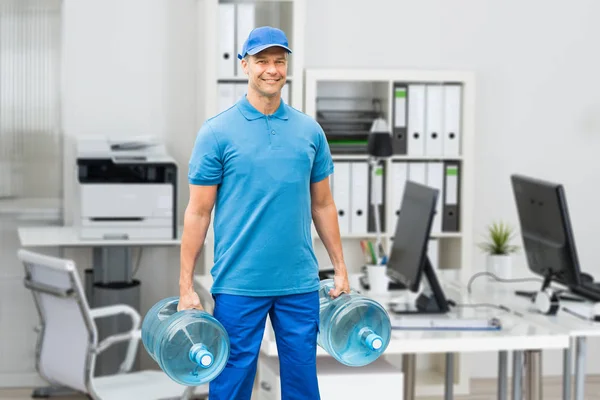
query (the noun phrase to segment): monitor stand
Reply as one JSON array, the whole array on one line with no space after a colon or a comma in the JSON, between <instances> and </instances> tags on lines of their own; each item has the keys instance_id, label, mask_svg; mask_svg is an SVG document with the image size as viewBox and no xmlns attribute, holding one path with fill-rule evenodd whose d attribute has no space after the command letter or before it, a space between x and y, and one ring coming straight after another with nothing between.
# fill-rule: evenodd
<instances>
[{"instance_id":1,"label":"monitor stand","mask_svg":"<svg viewBox=\"0 0 600 400\"><path fill-rule=\"evenodd\" d=\"M423 284L424 288L417 298L414 307L407 308L405 305L390 305L391 311L395 314L446 314L449 310L449 304L429 259L426 255L424 263L424 277Z\"/></svg>"}]
</instances>

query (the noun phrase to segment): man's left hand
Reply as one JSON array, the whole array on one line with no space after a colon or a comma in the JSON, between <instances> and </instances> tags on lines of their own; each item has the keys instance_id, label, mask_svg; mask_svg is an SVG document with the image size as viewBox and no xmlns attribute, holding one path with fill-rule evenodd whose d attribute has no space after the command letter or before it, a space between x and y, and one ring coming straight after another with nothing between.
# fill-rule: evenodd
<instances>
[{"instance_id":1,"label":"man's left hand","mask_svg":"<svg viewBox=\"0 0 600 400\"><path fill-rule=\"evenodd\" d=\"M334 274L334 288L331 289L329 293L330 296L335 299L343 293L350 294L350 289L348 277L346 273L342 274Z\"/></svg>"}]
</instances>

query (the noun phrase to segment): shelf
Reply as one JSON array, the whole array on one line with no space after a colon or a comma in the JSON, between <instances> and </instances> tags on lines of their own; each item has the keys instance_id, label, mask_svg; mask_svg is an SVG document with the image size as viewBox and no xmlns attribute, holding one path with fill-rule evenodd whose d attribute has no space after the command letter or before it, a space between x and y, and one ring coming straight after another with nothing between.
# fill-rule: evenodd
<instances>
[{"instance_id":1,"label":"shelf","mask_svg":"<svg viewBox=\"0 0 600 400\"><path fill-rule=\"evenodd\" d=\"M221 77L220 76L217 80L218 83L245 83L248 81L248 77L244 75L242 76ZM286 82L290 83L293 79L293 77L291 76L287 76L286 78Z\"/></svg>"},{"instance_id":2,"label":"shelf","mask_svg":"<svg viewBox=\"0 0 600 400\"><path fill-rule=\"evenodd\" d=\"M390 158L393 161L461 161L463 158L460 156L421 156L399 155L395 155Z\"/></svg>"}]
</instances>

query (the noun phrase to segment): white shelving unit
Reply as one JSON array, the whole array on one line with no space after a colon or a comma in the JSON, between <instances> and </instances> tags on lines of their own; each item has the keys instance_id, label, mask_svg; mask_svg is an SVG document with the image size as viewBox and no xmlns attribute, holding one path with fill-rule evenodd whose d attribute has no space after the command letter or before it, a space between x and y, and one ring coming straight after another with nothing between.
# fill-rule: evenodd
<instances>
[{"instance_id":1,"label":"white shelving unit","mask_svg":"<svg viewBox=\"0 0 600 400\"><path fill-rule=\"evenodd\" d=\"M460 142L458 154L429 156L423 155L395 154L384 162L384 204L382 241L385 249L391 250L395 227L388 222L394 218L390 213L394 183L390 172L393 162L414 163L451 162L459 164L459 229L455 231L442 231L432 232L431 239L437 243L437 270L455 270L458 276L470 274L473 239L472 235L473 179L474 100L475 82L473 74L465 72L382 69L307 69L305 75L305 112L316 119L323 116L322 110L331 111L355 106L364 108L376 104L380 106L380 114L387 122L391 130L394 125L394 83L430 85L454 84L462 86L460 108ZM417 356L417 396L442 396L444 384L444 356L438 354ZM350 274L360 272L365 262L360 245L362 239L374 241L376 234L371 229L362 233L342 232L342 239L345 259ZM462 394L469 392L469 370L465 356L455 355L455 393ZM366 150L360 155L351 150L335 150L330 142L335 163L368 161ZM321 268L328 266L330 262L325 247L313 229L313 242ZM334 171L331 185L335 186L336 176ZM351 180L350 191L357 183ZM410 134L407 121L406 137ZM407 110L406 119L411 118Z\"/></svg>"}]
</instances>

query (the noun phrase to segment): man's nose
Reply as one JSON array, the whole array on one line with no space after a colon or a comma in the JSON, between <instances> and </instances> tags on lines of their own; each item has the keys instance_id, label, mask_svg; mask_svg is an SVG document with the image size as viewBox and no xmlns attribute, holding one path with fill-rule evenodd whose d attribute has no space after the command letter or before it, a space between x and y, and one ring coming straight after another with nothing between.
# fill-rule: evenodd
<instances>
[{"instance_id":1,"label":"man's nose","mask_svg":"<svg viewBox=\"0 0 600 400\"><path fill-rule=\"evenodd\" d=\"M271 74L276 74L277 72L277 70L274 63L269 63L267 68L267 72Z\"/></svg>"}]
</instances>

